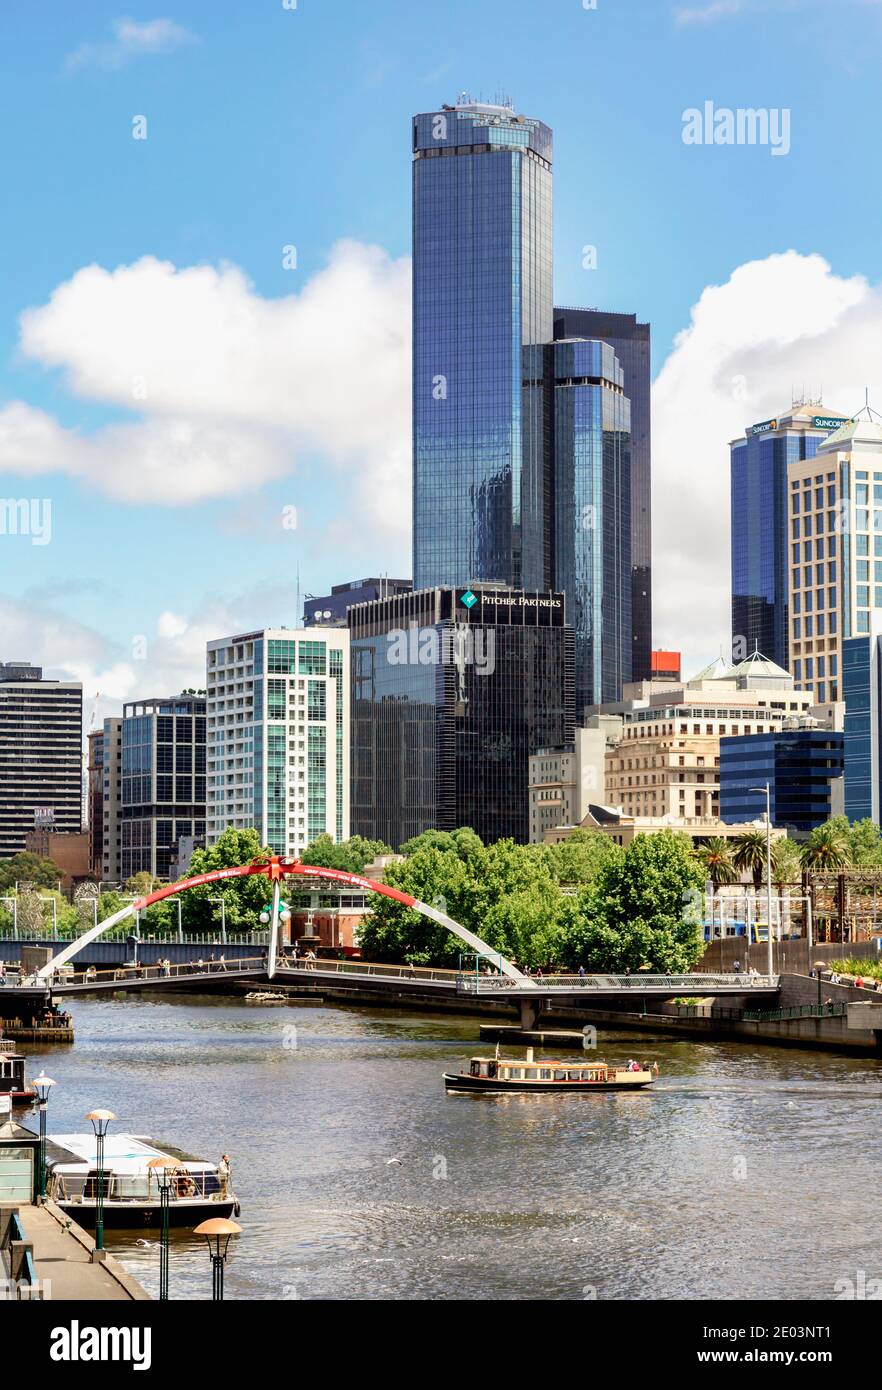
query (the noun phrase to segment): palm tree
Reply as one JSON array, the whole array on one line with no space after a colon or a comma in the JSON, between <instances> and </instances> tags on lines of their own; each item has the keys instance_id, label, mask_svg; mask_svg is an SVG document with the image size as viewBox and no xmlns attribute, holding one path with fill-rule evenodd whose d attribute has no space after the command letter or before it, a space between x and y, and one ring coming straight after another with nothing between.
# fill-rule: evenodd
<instances>
[{"instance_id":1,"label":"palm tree","mask_svg":"<svg viewBox=\"0 0 882 1390\"><path fill-rule=\"evenodd\" d=\"M827 871L845 867L849 862L849 852L847 840L839 827L828 822L815 828L802 848L801 855L803 866L810 870Z\"/></svg>"},{"instance_id":2,"label":"palm tree","mask_svg":"<svg viewBox=\"0 0 882 1390\"><path fill-rule=\"evenodd\" d=\"M722 837L712 837L696 850L696 855L712 885L715 895L722 884L732 884L738 876L732 862L731 847L728 840Z\"/></svg>"},{"instance_id":3,"label":"palm tree","mask_svg":"<svg viewBox=\"0 0 882 1390\"><path fill-rule=\"evenodd\" d=\"M739 870L746 870L752 874L755 889L759 890L762 884L766 858L766 834L763 830L747 831L737 839L733 857L734 866Z\"/></svg>"}]
</instances>

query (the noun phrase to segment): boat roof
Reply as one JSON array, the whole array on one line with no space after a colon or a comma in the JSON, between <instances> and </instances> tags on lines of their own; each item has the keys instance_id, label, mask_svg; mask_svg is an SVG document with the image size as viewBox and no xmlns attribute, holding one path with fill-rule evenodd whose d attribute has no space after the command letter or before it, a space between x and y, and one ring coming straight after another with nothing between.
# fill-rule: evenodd
<instances>
[{"instance_id":1,"label":"boat roof","mask_svg":"<svg viewBox=\"0 0 882 1390\"><path fill-rule=\"evenodd\" d=\"M128 1175L140 1174L146 1171L149 1160L158 1157L166 1157L185 1164L193 1170L216 1171L216 1165L190 1156L179 1150L167 1145L160 1147L148 1137L121 1133L106 1135L104 1143L104 1163L106 1168L117 1174ZM97 1162L95 1133L83 1134L63 1134L47 1136L47 1160L53 1169L78 1171L94 1167Z\"/></svg>"}]
</instances>

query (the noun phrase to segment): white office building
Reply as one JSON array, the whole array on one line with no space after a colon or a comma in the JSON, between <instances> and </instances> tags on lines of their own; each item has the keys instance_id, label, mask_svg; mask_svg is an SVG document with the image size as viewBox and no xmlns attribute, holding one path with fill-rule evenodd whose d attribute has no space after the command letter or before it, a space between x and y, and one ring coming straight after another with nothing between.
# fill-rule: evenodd
<instances>
[{"instance_id":1,"label":"white office building","mask_svg":"<svg viewBox=\"0 0 882 1390\"><path fill-rule=\"evenodd\" d=\"M337 841L349 838L349 634L346 628L300 629L279 628L256 631L211 641L207 645L207 784L206 839L212 845L226 828L256 828L262 840L276 852L295 857L323 832Z\"/></svg>"}]
</instances>

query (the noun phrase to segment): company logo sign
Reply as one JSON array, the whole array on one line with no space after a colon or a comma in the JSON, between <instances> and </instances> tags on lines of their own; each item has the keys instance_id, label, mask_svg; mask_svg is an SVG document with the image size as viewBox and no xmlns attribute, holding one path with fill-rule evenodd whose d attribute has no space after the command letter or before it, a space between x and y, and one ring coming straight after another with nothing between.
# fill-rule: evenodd
<instances>
[{"instance_id":1,"label":"company logo sign","mask_svg":"<svg viewBox=\"0 0 882 1390\"><path fill-rule=\"evenodd\" d=\"M751 435L756 435L774 430L778 428L778 423L777 419L773 419L753 425L750 431Z\"/></svg>"},{"instance_id":2,"label":"company logo sign","mask_svg":"<svg viewBox=\"0 0 882 1390\"><path fill-rule=\"evenodd\" d=\"M849 417L825 417L817 416L812 418L812 427L834 430L851 421Z\"/></svg>"},{"instance_id":3,"label":"company logo sign","mask_svg":"<svg viewBox=\"0 0 882 1390\"><path fill-rule=\"evenodd\" d=\"M461 596L460 601L467 609L471 609L478 601L477 596L470 590L469 590Z\"/></svg>"}]
</instances>

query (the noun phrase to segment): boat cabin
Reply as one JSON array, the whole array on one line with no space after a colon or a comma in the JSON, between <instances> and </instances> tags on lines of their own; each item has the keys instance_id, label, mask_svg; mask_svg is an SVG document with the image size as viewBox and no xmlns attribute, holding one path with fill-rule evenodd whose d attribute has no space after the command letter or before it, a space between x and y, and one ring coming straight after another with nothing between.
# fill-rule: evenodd
<instances>
[{"instance_id":1,"label":"boat cabin","mask_svg":"<svg viewBox=\"0 0 882 1390\"><path fill-rule=\"evenodd\" d=\"M0 1040L0 1094L13 1096L13 1103L22 1103L33 1098L33 1091L25 1083L25 1058L15 1050L15 1045L5 1040Z\"/></svg>"},{"instance_id":2,"label":"boat cabin","mask_svg":"<svg viewBox=\"0 0 882 1390\"><path fill-rule=\"evenodd\" d=\"M172 1158L179 1165L171 1170L170 1201L214 1198L221 1194L222 1180L215 1164L197 1160L165 1146L160 1148L135 1135L107 1135L105 1142L103 1184L105 1201L141 1203L154 1202L159 1198L158 1171L148 1167L149 1160L158 1157ZM98 1177L94 1135L60 1135L51 1137L47 1143L47 1158L50 1170L50 1195L59 1203L95 1202Z\"/></svg>"},{"instance_id":3,"label":"boat cabin","mask_svg":"<svg viewBox=\"0 0 882 1390\"><path fill-rule=\"evenodd\" d=\"M477 1057L471 1059L469 1074L474 1077L512 1081L535 1081L567 1083L606 1082L610 1076L610 1069L605 1062L586 1063L572 1063Z\"/></svg>"}]
</instances>

